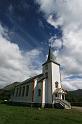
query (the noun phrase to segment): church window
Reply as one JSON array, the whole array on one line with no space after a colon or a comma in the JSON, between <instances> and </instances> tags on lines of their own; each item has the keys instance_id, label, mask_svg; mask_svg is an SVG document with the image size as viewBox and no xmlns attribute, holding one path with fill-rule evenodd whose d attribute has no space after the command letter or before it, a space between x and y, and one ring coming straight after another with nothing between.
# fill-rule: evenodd
<instances>
[{"instance_id":1,"label":"church window","mask_svg":"<svg viewBox=\"0 0 82 124\"><path fill-rule=\"evenodd\" d=\"M38 89L38 96L41 96L41 89Z\"/></svg>"},{"instance_id":2,"label":"church window","mask_svg":"<svg viewBox=\"0 0 82 124\"><path fill-rule=\"evenodd\" d=\"M25 88L25 86L23 86L22 89L22 96L24 96Z\"/></svg>"},{"instance_id":3,"label":"church window","mask_svg":"<svg viewBox=\"0 0 82 124\"><path fill-rule=\"evenodd\" d=\"M55 87L58 88L58 82L56 80L55 85Z\"/></svg>"},{"instance_id":4,"label":"church window","mask_svg":"<svg viewBox=\"0 0 82 124\"><path fill-rule=\"evenodd\" d=\"M45 76L48 77L48 72L47 73L46 71Z\"/></svg>"},{"instance_id":5,"label":"church window","mask_svg":"<svg viewBox=\"0 0 82 124\"><path fill-rule=\"evenodd\" d=\"M14 88L11 93L12 96L14 96L15 90Z\"/></svg>"},{"instance_id":6,"label":"church window","mask_svg":"<svg viewBox=\"0 0 82 124\"><path fill-rule=\"evenodd\" d=\"M16 96L18 96L18 90L20 89L16 88Z\"/></svg>"},{"instance_id":7,"label":"church window","mask_svg":"<svg viewBox=\"0 0 82 124\"><path fill-rule=\"evenodd\" d=\"M21 86L19 89L19 96L21 96Z\"/></svg>"},{"instance_id":8,"label":"church window","mask_svg":"<svg viewBox=\"0 0 82 124\"><path fill-rule=\"evenodd\" d=\"M28 96L29 89L29 85L27 85L26 88L26 96Z\"/></svg>"}]
</instances>

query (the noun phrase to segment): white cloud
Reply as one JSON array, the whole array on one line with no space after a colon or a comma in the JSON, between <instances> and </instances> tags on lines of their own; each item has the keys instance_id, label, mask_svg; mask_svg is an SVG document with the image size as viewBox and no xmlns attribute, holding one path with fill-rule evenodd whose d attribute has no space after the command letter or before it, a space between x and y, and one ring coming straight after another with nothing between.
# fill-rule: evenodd
<instances>
[{"instance_id":1,"label":"white cloud","mask_svg":"<svg viewBox=\"0 0 82 124\"><path fill-rule=\"evenodd\" d=\"M49 0L37 0L37 1L40 6L40 11L43 11L45 13L45 17L48 23L49 23L53 26L57 28L57 26L61 26L62 27L63 37L62 35L63 45L63 49L60 51L58 56L62 66L63 66L64 69L63 70L64 77L67 77L69 74L69 80L65 80L64 85L71 89L76 89L81 88L82 90L81 78L79 83L78 84L79 80L74 80L70 78L70 75L78 75L82 73L82 40L82 7L82 0ZM55 47L55 39L52 46ZM58 41L60 43L61 41L62 40ZM52 37L53 39L53 36Z\"/></svg>"},{"instance_id":2,"label":"white cloud","mask_svg":"<svg viewBox=\"0 0 82 124\"><path fill-rule=\"evenodd\" d=\"M54 0L35 0L36 2L36 3L40 4L40 10L46 13L46 15L44 16L46 16L51 13L53 12L54 8Z\"/></svg>"},{"instance_id":3,"label":"white cloud","mask_svg":"<svg viewBox=\"0 0 82 124\"><path fill-rule=\"evenodd\" d=\"M82 87L82 79L77 79L79 78L73 79L71 79L67 78L69 79L63 80L63 87L67 90L74 90L81 89Z\"/></svg>"},{"instance_id":4,"label":"white cloud","mask_svg":"<svg viewBox=\"0 0 82 124\"><path fill-rule=\"evenodd\" d=\"M62 17L61 17L57 19L56 18L54 22L54 18L53 14L50 14L47 20L48 24L49 23L56 28L59 26L57 25L63 25L63 21Z\"/></svg>"},{"instance_id":5,"label":"white cloud","mask_svg":"<svg viewBox=\"0 0 82 124\"><path fill-rule=\"evenodd\" d=\"M56 36L52 36L49 40L49 45L53 48L57 49L61 49L62 45L62 40L58 39L57 38Z\"/></svg>"},{"instance_id":6,"label":"white cloud","mask_svg":"<svg viewBox=\"0 0 82 124\"><path fill-rule=\"evenodd\" d=\"M5 35L5 31L8 31L6 30L0 25L0 87L4 86L11 83L15 81L21 81L25 79L38 73L40 73L40 69L37 69L36 71L36 63L37 63L39 67L39 65L38 61L40 53L41 53L41 51L37 49L29 50L31 51L24 52L20 50L18 45L14 43L11 43L11 42L2 36ZM34 67L33 64L31 63L35 62L35 63Z\"/></svg>"}]
</instances>

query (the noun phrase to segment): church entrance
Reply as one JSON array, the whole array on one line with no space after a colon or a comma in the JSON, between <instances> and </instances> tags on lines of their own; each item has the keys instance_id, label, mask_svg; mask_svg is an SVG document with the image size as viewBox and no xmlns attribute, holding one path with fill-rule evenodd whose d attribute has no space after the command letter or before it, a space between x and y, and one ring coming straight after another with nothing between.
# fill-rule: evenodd
<instances>
[{"instance_id":1,"label":"church entrance","mask_svg":"<svg viewBox=\"0 0 82 124\"><path fill-rule=\"evenodd\" d=\"M62 99L65 100L65 94L62 94Z\"/></svg>"}]
</instances>

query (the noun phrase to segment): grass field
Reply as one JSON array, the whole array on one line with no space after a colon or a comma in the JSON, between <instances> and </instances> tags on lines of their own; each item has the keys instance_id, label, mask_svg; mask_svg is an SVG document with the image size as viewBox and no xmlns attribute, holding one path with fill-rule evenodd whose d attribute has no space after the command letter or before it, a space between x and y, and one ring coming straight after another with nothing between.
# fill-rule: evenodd
<instances>
[{"instance_id":1,"label":"grass field","mask_svg":"<svg viewBox=\"0 0 82 124\"><path fill-rule=\"evenodd\" d=\"M11 106L3 104L0 104L0 124L82 124L82 112L72 109L73 110L65 110L61 109L63 110L55 109L43 109L33 108L25 107Z\"/></svg>"}]
</instances>

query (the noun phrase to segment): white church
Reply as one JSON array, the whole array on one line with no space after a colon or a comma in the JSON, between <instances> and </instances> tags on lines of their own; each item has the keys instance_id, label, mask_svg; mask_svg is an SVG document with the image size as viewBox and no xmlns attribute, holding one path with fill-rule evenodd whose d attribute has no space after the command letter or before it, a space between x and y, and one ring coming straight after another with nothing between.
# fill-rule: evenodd
<instances>
[{"instance_id":1,"label":"white church","mask_svg":"<svg viewBox=\"0 0 82 124\"><path fill-rule=\"evenodd\" d=\"M65 95L66 93L62 87L61 82L60 68L60 64L56 62L55 56L53 54L51 50L51 49L50 47L48 57L46 62L42 65L42 74L37 75L22 82L18 84L14 87L14 92L12 96L11 94L11 97L10 101L16 103L23 103L27 105L34 106L46 107L50 107L63 108L70 109L71 107L70 103L68 103L65 99Z\"/></svg>"}]
</instances>

